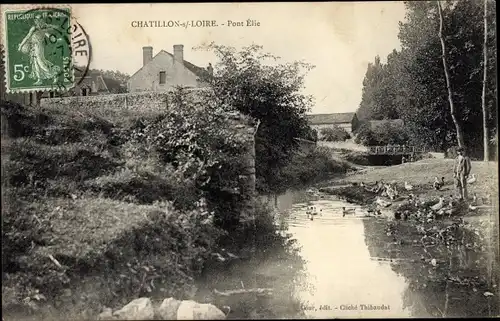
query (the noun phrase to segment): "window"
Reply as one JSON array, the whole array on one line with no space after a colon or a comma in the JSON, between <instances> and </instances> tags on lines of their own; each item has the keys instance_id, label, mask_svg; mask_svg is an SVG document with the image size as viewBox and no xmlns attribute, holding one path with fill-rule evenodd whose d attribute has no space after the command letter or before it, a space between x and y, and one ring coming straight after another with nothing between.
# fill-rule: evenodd
<instances>
[{"instance_id":1,"label":"window","mask_svg":"<svg viewBox=\"0 0 500 321\"><path fill-rule=\"evenodd\" d=\"M54 98L55 96L55 92L51 91L50 93L49 91L49 98Z\"/></svg>"},{"instance_id":2,"label":"window","mask_svg":"<svg viewBox=\"0 0 500 321\"><path fill-rule=\"evenodd\" d=\"M86 88L82 88L81 93L82 91L82 96L87 96L88 94L88 89Z\"/></svg>"},{"instance_id":3,"label":"window","mask_svg":"<svg viewBox=\"0 0 500 321\"><path fill-rule=\"evenodd\" d=\"M159 76L159 84L165 84L166 82L166 72L164 71L160 71Z\"/></svg>"}]
</instances>

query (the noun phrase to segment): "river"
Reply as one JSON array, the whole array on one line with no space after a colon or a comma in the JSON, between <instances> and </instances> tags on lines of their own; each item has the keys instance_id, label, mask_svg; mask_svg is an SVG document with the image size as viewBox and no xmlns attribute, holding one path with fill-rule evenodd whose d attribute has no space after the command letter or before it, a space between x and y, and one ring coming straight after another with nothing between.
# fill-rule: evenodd
<instances>
[{"instance_id":1,"label":"river","mask_svg":"<svg viewBox=\"0 0 500 321\"><path fill-rule=\"evenodd\" d=\"M261 288L271 288L275 291L270 295L234 295L227 297L214 299L218 305L224 304L231 307L229 319L260 318L288 318L383 317L412 317L410 309L404 306L403 298L407 285L403 277L398 275L391 269L390 262L371 257L365 240L363 220L371 219L361 207L327 196L323 198L309 196L304 192L290 192L278 197L277 206L279 211L275 219L278 224L284 227L283 235L288 234L293 241L294 252L297 258L274 254L269 255L267 259L257 262L238 262L225 271L214 271L204 286L208 290L215 287L219 291L235 289L244 289L255 285ZM306 215L310 207L315 207L318 214L311 221ZM343 217L342 207L346 207L350 213Z\"/></svg>"}]
</instances>

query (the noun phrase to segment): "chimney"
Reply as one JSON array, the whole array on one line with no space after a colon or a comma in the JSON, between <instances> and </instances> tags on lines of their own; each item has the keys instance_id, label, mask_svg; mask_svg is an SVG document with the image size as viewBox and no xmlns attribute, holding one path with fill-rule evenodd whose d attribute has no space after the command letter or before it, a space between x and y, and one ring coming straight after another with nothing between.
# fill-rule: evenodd
<instances>
[{"instance_id":1,"label":"chimney","mask_svg":"<svg viewBox=\"0 0 500 321\"><path fill-rule=\"evenodd\" d=\"M153 47L149 46L146 46L142 48L143 50L143 66L144 66L152 60L153 52Z\"/></svg>"},{"instance_id":2,"label":"chimney","mask_svg":"<svg viewBox=\"0 0 500 321\"><path fill-rule=\"evenodd\" d=\"M183 45L178 44L173 46L174 56L174 60L179 62L182 63L184 62L183 53Z\"/></svg>"}]
</instances>

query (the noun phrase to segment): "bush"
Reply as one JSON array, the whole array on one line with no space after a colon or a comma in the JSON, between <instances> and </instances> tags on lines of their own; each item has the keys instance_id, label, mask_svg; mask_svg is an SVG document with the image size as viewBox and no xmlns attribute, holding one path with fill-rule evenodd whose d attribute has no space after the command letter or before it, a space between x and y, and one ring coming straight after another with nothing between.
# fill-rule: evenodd
<instances>
[{"instance_id":1,"label":"bush","mask_svg":"<svg viewBox=\"0 0 500 321\"><path fill-rule=\"evenodd\" d=\"M345 160L354 164L365 166L370 166L372 165L369 159L369 154L362 152L353 151L349 151L344 154L344 158Z\"/></svg>"},{"instance_id":2,"label":"bush","mask_svg":"<svg viewBox=\"0 0 500 321\"><path fill-rule=\"evenodd\" d=\"M321 136L323 140L328 141L334 142L341 141L346 141L346 140L351 138L351 137L347 131L343 128L339 126L335 125L333 127L329 128L325 128L321 129Z\"/></svg>"},{"instance_id":3,"label":"bush","mask_svg":"<svg viewBox=\"0 0 500 321\"><path fill-rule=\"evenodd\" d=\"M180 294L202 267L202 263L211 253L221 232L213 227L213 214L209 213L205 202L199 201L195 211L176 211L169 202L145 206L130 204L104 199L95 198L75 201L60 199L52 199L22 207L10 207L2 218L3 222L2 262L6 273L21 273L22 278L10 277L11 285L26 289L20 296L26 296L28 289L37 289L48 297L56 296L71 282L75 282L89 273L98 273L103 283L121 297L130 298L148 293L151 280L161 278L168 286L169 294ZM50 253L63 266L59 269L46 255ZM110 304L114 297L109 297L104 304ZM32 252L32 242L39 246Z\"/></svg>"},{"instance_id":4,"label":"bush","mask_svg":"<svg viewBox=\"0 0 500 321\"><path fill-rule=\"evenodd\" d=\"M285 166L281 173L281 178L283 189L294 188L299 188L314 183L331 175L345 173L352 168L348 163L334 158L330 149L326 147L316 147L315 149L305 154L297 153L292 159L289 165Z\"/></svg>"},{"instance_id":5,"label":"bush","mask_svg":"<svg viewBox=\"0 0 500 321\"><path fill-rule=\"evenodd\" d=\"M369 123L362 123L358 129L357 128L355 142L362 145L367 146L401 145L404 145L408 143L409 138L404 127L395 125L388 122L388 123L383 126L378 126L373 129L371 128Z\"/></svg>"},{"instance_id":6,"label":"bush","mask_svg":"<svg viewBox=\"0 0 500 321\"><path fill-rule=\"evenodd\" d=\"M356 132L355 143L358 144L366 146L372 146L377 145L377 141L374 136L373 132L369 126L370 125L365 123L360 125Z\"/></svg>"},{"instance_id":7,"label":"bush","mask_svg":"<svg viewBox=\"0 0 500 321\"><path fill-rule=\"evenodd\" d=\"M8 182L11 186L18 187L46 187L48 180L58 179L64 177L70 177L74 181L82 181L86 179L95 177L112 172L122 164L105 153L101 152L94 146L89 146L83 143L67 144L54 146L38 144L29 139L21 138L10 143L9 153L9 157L5 162L5 171L8 177Z\"/></svg>"}]
</instances>

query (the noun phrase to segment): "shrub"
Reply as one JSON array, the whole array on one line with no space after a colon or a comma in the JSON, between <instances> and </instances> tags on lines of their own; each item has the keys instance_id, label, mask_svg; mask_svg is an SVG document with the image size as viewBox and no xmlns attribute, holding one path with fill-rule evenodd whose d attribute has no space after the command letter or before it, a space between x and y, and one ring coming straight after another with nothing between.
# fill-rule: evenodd
<instances>
[{"instance_id":1,"label":"shrub","mask_svg":"<svg viewBox=\"0 0 500 321\"><path fill-rule=\"evenodd\" d=\"M388 122L388 123L382 126L378 126L372 129L369 123L362 123L356 132L355 142L362 145L366 146L389 145L404 145L408 143L409 138L407 133L404 127L395 125Z\"/></svg>"},{"instance_id":2,"label":"shrub","mask_svg":"<svg viewBox=\"0 0 500 321\"><path fill-rule=\"evenodd\" d=\"M374 136L374 134L370 127L368 123L362 123L356 132L355 143L358 144L366 146L372 146L377 145L377 141Z\"/></svg>"},{"instance_id":3,"label":"shrub","mask_svg":"<svg viewBox=\"0 0 500 321\"><path fill-rule=\"evenodd\" d=\"M68 284L86 276L90 272L99 274L102 282L113 292L129 299L147 293L152 279L161 277L169 288L169 294L182 292L188 284L201 270L203 261L210 255L221 232L213 226L213 214L209 212L203 199L196 203L196 209L191 211L177 211L171 204L162 202L147 206L130 204L100 198L89 198L80 200L49 199L45 201L9 207L8 211L2 216L3 230L2 255L4 271L11 274L15 272L23 276L20 279L11 275L10 284L25 290L20 296L27 295L28 289L37 289L47 297L57 296ZM63 265L59 268L47 257L49 253ZM37 246L33 252L33 241ZM110 304L111 298L104 304Z\"/></svg>"},{"instance_id":4,"label":"shrub","mask_svg":"<svg viewBox=\"0 0 500 321\"><path fill-rule=\"evenodd\" d=\"M344 154L344 158L345 160L354 164L365 166L369 166L373 164L370 163L369 157L369 154L362 152L353 151L349 151Z\"/></svg>"},{"instance_id":5,"label":"shrub","mask_svg":"<svg viewBox=\"0 0 500 321\"><path fill-rule=\"evenodd\" d=\"M323 140L328 141L334 142L339 141L346 141L346 140L351 138L351 137L347 131L343 128L339 126L335 125L333 127L321 129L321 135L323 139Z\"/></svg>"},{"instance_id":6,"label":"shrub","mask_svg":"<svg viewBox=\"0 0 500 321\"><path fill-rule=\"evenodd\" d=\"M182 89L178 89L174 94L168 110L163 114L157 117L143 120L135 125L131 132L130 142L138 149L138 153L148 155L154 152L163 165L169 165L175 174L169 176L177 178L178 185L195 186L204 192L209 203L216 213L216 223L226 225L237 224L243 198L241 194L243 186L239 177L242 172L248 139L239 129L231 125L231 116L213 101L187 94Z\"/></svg>"},{"instance_id":7,"label":"shrub","mask_svg":"<svg viewBox=\"0 0 500 321\"><path fill-rule=\"evenodd\" d=\"M286 188L299 188L305 185L308 185L333 174L340 174L344 173L348 170L352 169L350 165L346 162L333 158L331 150L326 147L316 147L315 149L305 154L297 153L292 159L289 165L288 165L282 170L281 175L282 185Z\"/></svg>"},{"instance_id":8,"label":"shrub","mask_svg":"<svg viewBox=\"0 0 500 321\"><path fill-rule=\"evenodd\" d=\"M104 152L99 151L98 147L87 146L83 143L68 144L53 146L38 144L29 139L21 138L10 143L9 153L8 158L5 162L5 171L8 177L8 182L11 186L18 187L24 186L39 187L47 187L47 180L70 176L73 181L82 181L86 179L95 177L112 172L123 163L112 158Z\"/></svg>"}]
</instances>

